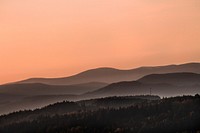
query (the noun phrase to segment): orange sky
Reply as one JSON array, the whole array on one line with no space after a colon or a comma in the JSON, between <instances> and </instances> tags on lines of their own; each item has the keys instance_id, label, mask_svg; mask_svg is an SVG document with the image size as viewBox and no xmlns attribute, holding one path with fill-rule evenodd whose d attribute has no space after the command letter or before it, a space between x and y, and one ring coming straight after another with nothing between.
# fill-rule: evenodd
<instances>
[{"instance_id":1,"label":"orange sky","mask_svg":"<svg viewBox=\"0 0 200 133\"><path fill-rule=\"evenodd\" d=\"M58 77L71 75L87 69L99 67L113 67L125 69L146 65L160 65L176 63L176 64L188 62L200 62L200 0L0 0L0 84L32 77Z\"/></svg>"}]
</instances>

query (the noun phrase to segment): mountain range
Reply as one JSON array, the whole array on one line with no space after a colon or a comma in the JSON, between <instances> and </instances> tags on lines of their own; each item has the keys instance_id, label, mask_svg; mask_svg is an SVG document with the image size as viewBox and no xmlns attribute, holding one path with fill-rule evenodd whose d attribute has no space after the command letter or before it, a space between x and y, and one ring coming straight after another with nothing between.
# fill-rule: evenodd
<instances>
[{"instance_id":1,"label":"mountain range","mask_svg":"<svg viewBox=\"0 0 200 133\"><path fill-rule=\"evenodd\" d=\"M128 70L121 70L109 68L102 68L89 70L76 75L64 78L43 79L41 78L28 79L14 83L4 84L6 85L0 85L0 114L4 114L15 111L19 110L28 109L33 109L42 107L52 103L59 102L66 100L75 101L86 99L114 96L141 95L158 95L162 97L168 97L180 95L192 95L200 92L200 63L189 63L187 64L177 65L173 65L154 67L142 67L134 69Z\"/></svg>"},{"instance_id":2,"label":"mountain range","mask_svg":"<svg viewBox=\"0 0 200 133\"><path fill-rule=\"evenodd\" d=\"M167 74L153 74L145 76L142 78L138 80L134 81L124 81L116 83L111 84L107 86L92 92L86 93L85 95L96 97L117 96L131 95L148 94L153 94L161 96L174 96L187 94L191 94L200 93L200 74L190 73L169 73Z\"/></svg>"},{"instance_id":3,"label":"mountain range","mask_svg":"<svg viewBox=\"0 0 200 133\"><path fill-rule=\"evenodd\" d=\"M17 82L18 83L40 83L52 85L65 85L80 84L85 83L96 82L111 83L123 81L130 81L137 80L142 77L150 74L154 74L171 73L185 72L200 73L200 63L186 63L188 64L174 65L161 66L149 67L141 67L128 70L121 70L113 68L100 68L88 70L72 76L60 78L32 78Z\"/></svg>"}]
</instances>

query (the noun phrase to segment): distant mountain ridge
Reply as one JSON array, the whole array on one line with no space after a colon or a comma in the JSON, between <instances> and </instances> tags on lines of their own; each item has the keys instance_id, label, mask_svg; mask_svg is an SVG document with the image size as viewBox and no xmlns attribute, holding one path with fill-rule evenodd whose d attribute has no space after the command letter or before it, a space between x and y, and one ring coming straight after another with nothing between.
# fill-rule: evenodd
<instances>
[{"instance_id":1,"label":"distant mountain ridge","mask_svg":"<svg viewBox=\"0 0 200 133\"><path fill-rule=\"evenodd\" d=\"M200 63L185 63L187 64L175 65L160 66L150 67L141 67L133 69L127 70L121 70L113 68L100 68L88 70L72 76L60 78L33 78L17 82L15 83L40 83L52 85L64 85L79 84L91 82L98 82L111 83L123 81L130 81L137 80L142 77L150 74L154 74L171 73L184 72L199 73L200 75Z\"/></svg>"},{"instance_id":2,"label":"distant mountain ridge","mask_svg":"<svg viewBox=\"0 0 200 133\"><path fill-rule=\"evenodd\" d=\"M151 90L151 95L158 95L162 97L168 97L182 95L192 95L200 92L200 63L189 63L187 64L179 65L175 65L155 67L141 67L136 69L128 70L120 70L109 68L103 68L90 70L86 71L74 76L63 78L48 79L44 82L39 79L36 80L28 80L4 85L0 85L0 114L15 111L21 109L32 109L43 106L60 101L67 100L74 101L78 100L114 96L142 95L149 95ZM145 75L140 78L137 77L137 76ZM116 81L109 84L107 84L112 81ZM137 81L133 78L138 78ZM107 81L105 82L99 82L101 81ZM68 85L62 85L64 84L70 84ZM49 83L51 84L44 84Z\"/></svg>"},{"instance_id":3,"label":"distant mountain ridge","mask_svg":"<svg viewBox=\"0 0 200 133\"><path fill-rule=\"evenodd\" d=\"M13 94L29 96L38 95L53 95L70 94L81 94L89 91L93 91L97 89L101 88L109 84L97 82L90 82L92 83L88 83L73 85L50 85L39 83L28 83L14 84L0 85L0 95L1 93L6 94Z\"/></svg>"},{"instance_id":4,"label":"distant mountain ridge","mask_svg":"<svg viewBox=\"0 0 200 133\"><path fill-rule=\"evenodd\" d=\"M126 81L115 83L113 83L107 86L92 92L86 93L85 95L89 97L90 96L95 98L96 97L114 96L131 95L146 94L150 94L150 88L152 92L152 93L156 95L163 96L174 96L178 95L191 94L200 93L200 74L190 73L168 73L166 74L153 74L145 76L142 78L136 81Z\"/></svg>"},{"instance_id":5,"label":"distant mountain ridge","mask_svg":"<svg viewBox=\"0 0 200 133\"><path fill-rule=\"evenodd\" d=\"M159 74L152 74L145 76L137 81L144 83L155 84L164 83L174 85L183 86L200 85L200 74L184 72L185 73L175 73Z\"/></svg>"},{"instance_id":6,"label":"distant mountain ridge","mask_svg":"<svg viewBox=\"0 0 200 133\"><path fill-rule=\"evenodd\" d=\"M105 84L101 84L104 85L100 88L93 89L95 88L89 86L94 86L101 83L93 83L73 85L49 85L38 83L15 84L11 84L5 85L0 86L0 114L4 114L10 112L22 109L33 109L47 105L53 103L60 101L66 100L73 101L87 99L104 97L113 96L120 96L143 95L149 95L151 90L152 95L158 95L162 97L168 97L180 95L193 95L198 93L200 94L200 78L200 74L190 73L169 73L165 74L153 74L145 76L139 80L133 81L123 81L107 85ZM88 93L80 94L80 91ZM78 94L80 95L72 95L74 94ZM172 78L175 77L175 80Z\"/></svg>"}]
</instances>

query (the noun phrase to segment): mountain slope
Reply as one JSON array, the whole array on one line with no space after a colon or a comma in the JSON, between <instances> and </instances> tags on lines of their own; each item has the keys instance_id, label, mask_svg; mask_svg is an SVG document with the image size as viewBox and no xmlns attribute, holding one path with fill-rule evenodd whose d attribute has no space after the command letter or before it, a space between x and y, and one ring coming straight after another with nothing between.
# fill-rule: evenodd
<instances>
[{"instance_id":1,"label":"mountain slope","mask_svg":"<svg viewBox=\"0 0 200 133\"><path fill-rule=\"evenodd\" d=\"M149 67L142 67L134 69L126 70L122 70L111 68L104 68L92 69L69 77L57 78L33 78L18 82L19 83L42 83L52 85L67 85L84 83L91 82L100 82L111 83L123 81L131 81L136 80L144 76L151 74L171 73L181 72L185 72L200 73L200 63L186 63L188 64L174 65L163 66Z\"/></svg>"},{"instance_id":2,"label":"mountain slope","mask_svg":"<svg viewBox=\"0 0 200 133\"><path fill-rule=\"evenodd\" d=\"M87 107L88 110L96 110L100 108L106 108L110 107L111 108L115 108L131 106L138 104L140 104L143 102L154 100L160 100L160 97L158 96L140 95L136 96L122 97L111 97L94 99L77 101L75 102L61 101L63 102L58 101L54 104L51 104L47 106L45 106L40 109L36 109L33 111L27 111L27 114L31 115L31 118L30 115L27 119L27 115L21 116L21 119L15 120L14 122L20 121L23 119L25 120L37 117L39 117L42 115L52 115L50 116L57 115L61 115L72 112L75 112L79 110L83 110ZM3 123L0 122L0 127ZM12 117L8 119L13 119L13 117ZM0 119L2 118L0 115ZM4 123L5 124L5 121Z\"/></svg>"},{"instance_id":3,"label":"mountain slope","mask_svg":"<svg viewBox=\"0 0 200 133\"><path fill-rule=\"evenodd\" d=\"M182 86L183 86L200 85L200 74L190 73L170 73L166 74L153 74L145 76L137 81L140 81L138 82L153 84L164 83L173 85Z\"/></svg>"},{"instance_id":4,"label":"mountain slope","mask_svg":"<svg viewBox=\"0 0 200 133\"><path fill-rule=\"evenodd\" d=\"M96 83L92 82L92 83L79 84L75 85L49 85L38 83L29 83L17 84L13 84L1 85L0 88L0 93L9 94L16 94L28 96L31 95L51 95L76 94L80 94L95 90L103 87L107 85L106 83Z\"/></svg>"},{"instance_id":5,"label":"mountain slope","mask_svg":"<svg viewBox=\"0 0 200 133\"><path fill-rule=\"evenodd\" d=\"M200 83L200 74L190 73L171 73L169 74L154 74L146 76L136 81L126 81L114 83L108 85L99 83L92 83L73 85L48 85L36 83L31 84L12 84L4 85L0 86L0 114L2 114L22 109L32 109L44 106L53 103L60 101L67 100L74 101L84 99L98 98L102 97L113 96L141 95L149 95L151 89L151 94L156 95L167 97L172 96L192 94L200 93L200 85L197 83ZM96 85L104 85L99 89L93 90ZM84 94L78 95L68 95L71 94L80 94L80 92L89 92ZM93 87L87 87L91 85Z\"/></svg>"},{"instance_id":6,"label":"mountain slope","mask_svg":"<svg viewBox=\"0 0 200 133\"><path fill-rule=\"evenodd\" d=\"M22 109L34 109L40 107L46 106L46 105L60 101L69 100L77 100L80 98L76 95L80 94L95 90L103 87L107 85L106 83L95 82L91 82L91 83L80 84L74 85L49 85L38 83L15 84L0 85L0 114L4 114L10 112L16 111Z\"/></svg>"},{"instance_id":7,"label":"mountain slope","mask_svg":"<svg viewBox=\"0 0 200 133\"><path fill-rule=\"evenodd\" d=\"M13 133L17 131L17 133L34 133L38 132L45 133L112 133L134 133L132 132L141 133L198 133L200 130L199 122L200 120L200 98L199 94L194 96L188 96L150 100L140 99L136 97L114 97L103 99L97 100L83 101L82 104L71 102L64 102L55 104L44 108L31 111L23 111L3 116L0 116L0 133Z\"/></svg>"},{"instance_id":8,"label":"mountain slope","mask_svg":"<svg viewBox=\"0 0 200 133\"><path fill-rule=\"evenodd\" d=\"M152 93L161 96L171 96L182 95L200 93L200 74L190 73L172 73L168 74L154 74L146 76L136 81L130 81L114 83L102 88L92 92L86 93L85 95L89 97L98 97L113 96L118 95L116 96L127 95L148 94Z\"/></svg>"}]
</instances>

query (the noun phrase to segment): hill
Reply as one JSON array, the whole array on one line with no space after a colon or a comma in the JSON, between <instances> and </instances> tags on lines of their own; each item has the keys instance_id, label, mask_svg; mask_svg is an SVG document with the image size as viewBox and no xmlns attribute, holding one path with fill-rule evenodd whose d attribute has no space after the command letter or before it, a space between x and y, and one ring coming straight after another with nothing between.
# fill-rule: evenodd
<instances>
[{"instance_id":1,"label":"hill","mask_svg":"<svg viewBox=\"0 0 200 133\"><path fill-rule=\"evenodd\" d=\"M50 85L38 83L31 83L15 84L11 84L1 85L0 88L0 93L8 94L23 95L27 96L40 95L51 95L76 94L80 94L85 93L89 91L93 91L103 87L107 85L106 83L94 82L90 82L92 83L88 83L73 85Z\"/></svg>"},{"instance_id":2,"label":"hill","mask_svg":"<svg viewBox=\"0 0 200 133\"><path fill-rule=\"evenodd\" d=\"M136 81L125 81L114 83L108 85L100 83L93 83L74 85L48 85L36 83L24 84L11 84L0 86L0 114L4 114L22 109L33 109L45 106L49 104L61 101L67 100L74 101L86 99L106 97L113 96L120 96L143 95L149 95L151 90L151 94L156 95L163 97L167 97L185 95L193 95L200 92L200 74L190 73L170 73L166 74L156 74L148 75ZM99 89L94 87L99 85L98 84L102 85L103 87ZM83 94L79 93L83 92Z\"/></svg>"},{"instance_id":3,"label":"hill","mask_svg":"<svg viewBox=\"0 0 200 133\"><path fill-rule=\"evenodd\" d=\"M142 78L138 80L138 81L142 83L157 84L163 83L168 84L179 86L185 86L200 85L200 74L191 73L187 73L183 72L185 73L176 73L160 74L153 74L145 76Z\"/></svg>"},{"instance_id":4,"label":"hill","mask_svg":"<svg viewBox=\"0 0 200 133\"><path fill-rule=\"evenodd\" d=\"M107 86L92 92L86 93L85 95L93 97L118 96L129 95L147 94L150 94L150 90L152 94L153 94L161 96L174 96L187 94L191 94L200 93L200 74L190 73L169 73L167 74L153 74L145 76L142 78L136 81L125 81L111 84Z\"/></svg>"},{"instance_id":5,"label":"hill","mask_svg":"<svg viewBox=\"0 0 200 133\"><path fill-rule=\"evenodd\" d=\"M38 83L15 84L0 85L0 115L15 111L17 111L23 109L34 109L36 108L45 106L49 104L54 103L61 101L68 100L77 100L81 99L77 96L79 95L87 92L96 90L103 87L107 85L108 84L96 82L92 82L92 83L79 84L75 85L49 85Z\"/></svg>"},{"instance_id":6,"label":"hill","mask_svg":"<svg viewBox=\"0 0 200 133\"><path fill-rule=\"evenodd\" d=\"M24 111L14 112L16 113L11 113L8 115L3 115L6 116L12 116L16 114L22 114L19 112L26 112L26 115L21 115L21 117L20 121L24 119L25 120L27 120L27 114L29 115L29 119L30 121L30 116L34 119L35 117L39 117L42 115L52 115L50 116L57 115L62 115L71 112L75 112L79 110L84 110L86 107L88 111L89 110L97 110L101 108L107 108L109 107L114 108L125 107L134 105L139 104L146 101L151 100L160 100L160 97L158 96L140 95L136 96L132 96L120 97L110 97L94 99L77 101L78 102L73 102L65 101L57 102L41 108L42 109L37 109ZM17 120L13 122L17 122L19 120L15 119ZM40 100L40 98L38 97L39 99L37 100ZM0 117L0 118L4 118L2 117L4 116ZM14 117L10 118L13 119L13 118Z\"/></svg>"},{"instance_id":7,"label":"hill","mask_svg":"<svg viewBox=\"0 0 200 133\"><path fill-rule=\"evenodd\" d=\"M151 74L171 73L184 72L200 73L200 63L186 63L188 64L174 65L161 66L149 67L141 67L133 69L127 70L121 70L113 68L100 68L88 70L75 75L69 77L55 78L33 78L17 82L18 83L40 83L52 85L65 85L78 84L92 82L96 82L111 83L123 81L131 81L136 80L144 76Z\"/></svg>"},{"instance_id":8,"label":"hill","mask_svg":"<svg viewBox=\"0 0 200 133\"><path fill-rule=\"evenodd\" d=\"M199 104L200 100L199 94L194 96L188 96L159 99L152 100L148 99L144 99L140 97L113 97L101 99L94 99L90 101L74 102L63 102L48 106L44 108L31 111L23 111L14 113L0 117L0 133L12 133L16 131L19 133L25 133L27 132L32 133L36 132L49 133L75 133L73 132L82 133L80 132L89 133L101 133L105 132L128 133L134 132L147 133L161 132L164 133L184 133L195 132L195 133L200 131L199 123L200 119L200 108ZM124 103L128 106L121 106L117 103ZM109 106L111 105L116 105L116 107Z\"/></svg>"}]
</instances>

